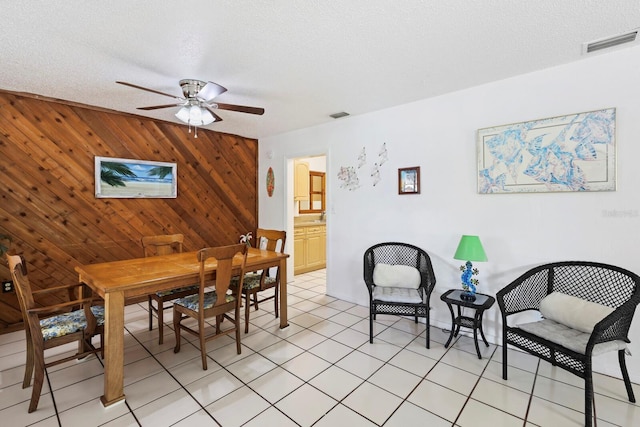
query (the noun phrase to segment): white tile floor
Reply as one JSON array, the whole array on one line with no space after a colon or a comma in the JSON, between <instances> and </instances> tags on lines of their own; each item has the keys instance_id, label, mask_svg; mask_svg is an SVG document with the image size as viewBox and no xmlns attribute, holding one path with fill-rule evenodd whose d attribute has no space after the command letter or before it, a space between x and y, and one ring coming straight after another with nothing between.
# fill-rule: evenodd
<instances>
[{"instance_id":1,"label":"white tile floor","mask_svg":"<svg viewBox=\"0 0 640 427\"><path fill-rule=\"evenodd\" d=\"M270 301L251 313L250 333L242 336L242 354L237 356L235 342L229 337L208 343L209 369L202 371L199 350L188 341L179 354L173 354L174 338L169 314L163 346L157 344L157 328L150 332L147 328L147 313L144 305L131 305L126 308L125 363L125 387L126 401L104 409L99 400L103 390L103 369L101 361L94 356L50 368L37 411L27 414L31 388L21 389L25 348L23 332L0 335L0 424L14 426L255 426L259 427L278 426L443 426L579 426L583 424L583 381L523 353L511 352L508 382L501 379L501 352L499 346L482 347L485 357L478 361L471 337L461 336L448 350L442 346L449 335L436 328L431 331L431 350L424 348L424 325L392 316L378 316L374 344L368 343L368 309L324 295L326 275L323 270L297 276L289 286L289 327L280 331ZM640 426L640 405L627 402L624 385L621 380L595 374L597 424L601 426ZM640 387L634 385L635 394L640 399Z\"/></svg>"}]
</instances>

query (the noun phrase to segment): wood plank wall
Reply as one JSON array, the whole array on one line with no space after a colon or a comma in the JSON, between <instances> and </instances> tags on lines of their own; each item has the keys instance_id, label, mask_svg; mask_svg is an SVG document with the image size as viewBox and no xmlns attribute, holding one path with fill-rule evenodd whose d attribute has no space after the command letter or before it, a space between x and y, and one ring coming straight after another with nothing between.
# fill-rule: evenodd
<instances>
[{"instance_id":1,"label":"wood plank wall","mask_svg":"<svg viewBox=\"0 0 640 427\"><path fill-rule=\"evenodd\" d=\"M56 102L0 91L0 233L12 236L10 253L24 255L28 265L30 281L35 289L77 282L74 266L142 256L141 237L145 235L180 233L185 234L185 250L196 250L203 247L237 243L240 235L257 228L257 140L200 129L196 140L185 126L67 103ZM177 163L178 195L176 199L99 199L94 196L94 156L101 156ZM22 316L14 293L0 293L0 333L21 328ZM10 276L5 257L0 262L0 279L9 280ZM54 295L38 300L44 304L64 300L67 295Z\"/></svg>"}]
</instances>

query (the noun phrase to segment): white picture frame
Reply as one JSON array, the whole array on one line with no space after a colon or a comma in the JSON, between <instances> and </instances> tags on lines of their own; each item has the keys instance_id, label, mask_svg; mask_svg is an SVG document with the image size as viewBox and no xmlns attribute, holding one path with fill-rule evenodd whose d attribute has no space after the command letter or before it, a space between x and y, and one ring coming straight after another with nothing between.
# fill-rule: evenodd
<instances>
[{"instance_id":1,"label":"white picture frame","mask_svg":"<svg viewBox=\"0 0 640 427\"><path fill-rule=\"evenodd\" d=\"M483 194L506 193L541 192L616 191L616 140L615 136L616 112L615 108L604 109L487 128L478 130L477 139L478 173L478 193Z\"/></svg>"},{"instance_id":2,"label":"white picture frame","mask_svg":"<svg viewBox=\"0 0 640 427\"><path fill-rule=\"evenodd\" d=\"M177 198L177 163L103 157L95 156L95 198Z\"/></svg>"}]
</instances>

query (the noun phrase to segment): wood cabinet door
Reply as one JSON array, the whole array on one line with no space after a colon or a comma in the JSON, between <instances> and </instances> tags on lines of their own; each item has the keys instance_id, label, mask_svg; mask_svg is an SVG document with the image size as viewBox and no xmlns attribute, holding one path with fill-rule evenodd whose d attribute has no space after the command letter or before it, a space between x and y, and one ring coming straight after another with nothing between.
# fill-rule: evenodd
<instances>
[{"instance_id":1,"label":"wood cabinet door","mask_svg":"<svg viewBox=\"0 0 640 427\"><path fill-rule=\"evenodd\" d=\"M326 240L324 229L322 228L315 227L307 229L307 267L314 268L321 268L324 266L326 257L325 252Z\"/></svg>"},{"instance_id":2,"label":"wood cabinet door","mask_svg":"<svg viewBox=\"0 0 640 427\"><path fill-rule=\"evenodd\" d=\"M302 162L295 162L294 183L294 200L309 200L309 164Z\"/></svg>"},{"instance_id":3,"label":"wood cabinet door","mask_svg":"<svg viewBox=\"0 0 640 427\"><path fill-rule=\"evenodd\" d=\"M294 274L297 274L298 271L306 266L307 260L306 261L307 255L305 234L304 232L299 234L297 232L294 236Z\"/></svg>"}]
</instances>

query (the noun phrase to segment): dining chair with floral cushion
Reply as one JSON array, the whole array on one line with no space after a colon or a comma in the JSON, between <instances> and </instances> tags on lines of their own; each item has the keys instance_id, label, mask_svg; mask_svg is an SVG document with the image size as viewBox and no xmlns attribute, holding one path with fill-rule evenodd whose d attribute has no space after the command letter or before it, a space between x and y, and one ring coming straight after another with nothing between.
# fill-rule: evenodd
<instances>
[{"instance_id":1,"label":"dining chair with floral cushion","mask_svg":"<svg viewBox=\"0 0 640 427\"><path fill-rule=\"evenodd\" d=\"M279 287L281 278L279 266L274 268L253 272L249 272L245 274L242 288L242 294L245 300L245 333L248 333L250 310L252 305L258 310L259 304L273 298L275 317L279 318ZM286 231L263 229L258 228L256 235L256 248L264 250L277 251L284 254L286 238ZM258 294L269 289L273 289L273 293L260 299ZM235 288L238 284L239 277L235 276L232 279L231 286Z\"/></svg>"},{"instance_id":2,"label":"dining chair with floral cushion","mask_svg":"<svg viewBox=\"0 0 640 427\"><path fill-rule=\"evenodd\" d=\"M159 345L163 344L164 330L164 309L171 308L171 304L164 305L172 300L194 294L198 292L198 287L196 283L194 285L158 292L148 295L148 304L149 330L153 330L153 313L156 313L158 320ZM166 255L183 252L184 236L181 234L165 235L145 236L141 239L145 257L151 256Z\"/></svg>"},{"instance_id":3,"label":"dining chair with floral cushion","mask_svg":"<svg viewBox=\"0 0 640 427\"><path fill-rule=\"evenodd\" d=\"M23 388L29 387L33 374L34 378L32 393L28 413L36 411L42 389L46 368L102 351L103 345L104 305L92 305L93 299L88 297L45 306L34 300L34 295L67 290L71 288L82 288L82 284L77 284L33 290L30 283L24 258L18 255L7 255L8 262L24 321L27 347L25 373L23 383ZM45 361L45 350L73 342L77 342L78 348L75 354L61 357L59 353L53 360ZM91 342L91 338L95 335L100 335L101 348L95 348ZM73 311L61 312L69 309Z\"/></svg>"},{"instance_id":4,"label":"dining chair with floral cushion","mask_svg":"<svg viewBox=\"0 0 640 427\"><path fill-rule=\"evenodd\" d=\"M240 288L244 274L248 248L245 243L226 246L200 249L197 254L197 259L200 265L199 272L200 283L198 293L174 300L173 309L173 321L176 343L173 353L179 353L181 345L181 330L198 337L200 346L203 370L207 370L206 342L227 335L235 333L237 353L241 355L240 328L240 313L241 299L238 289L230 289L230 283L232 275L240 275ZM215 317L215 333L207 335L205 329L207 325L205 319ZM197 320L197 329L181 322L190 318ZM233 323L232 327L222 330L221 325L223 319L229 320ZM206 266L215 259L216 269L207 271ZM240 264L233 265L236 255L240 260ZM234 313L232 318L230 312Z\"/></svg>"}]
</instances>

